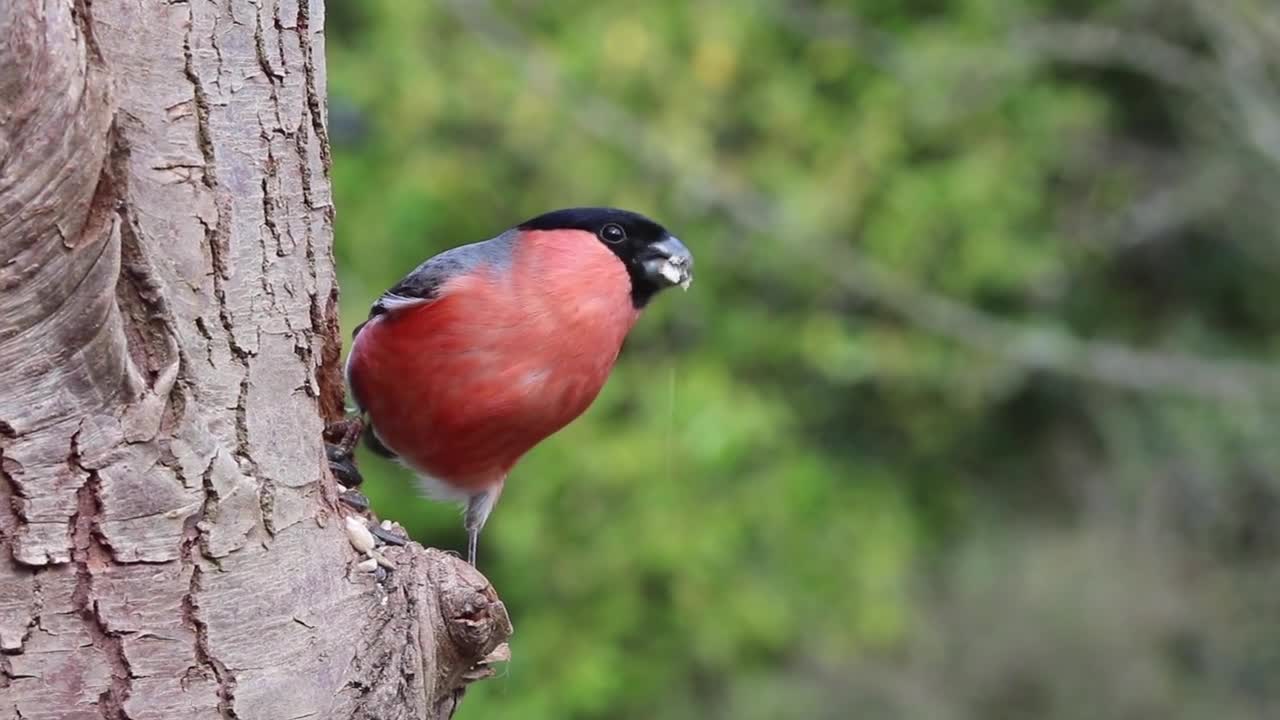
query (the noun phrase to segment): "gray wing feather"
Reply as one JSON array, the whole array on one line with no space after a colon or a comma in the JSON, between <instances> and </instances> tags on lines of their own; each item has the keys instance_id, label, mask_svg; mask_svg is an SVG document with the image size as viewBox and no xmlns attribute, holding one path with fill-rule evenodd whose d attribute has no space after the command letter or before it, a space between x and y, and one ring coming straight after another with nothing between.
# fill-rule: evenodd
<instances>
[{"instance_id":1,"label":"gray wing feather","mask_svg":"<svg viewBox=\"0 0 1280 720\"><path fill-rule=\"evenodd\" d=\"M371 307L368 320L383 314L430 302L439 296L443 285L451 278L481 266L506 267L510 264L512 247L516 237L516 231L512 230L489 240L456 247L445 251L425 261L380 296ZM353 332L353 337L359 334L365 323L361 323Z\"/></svg>"}]
</instances>

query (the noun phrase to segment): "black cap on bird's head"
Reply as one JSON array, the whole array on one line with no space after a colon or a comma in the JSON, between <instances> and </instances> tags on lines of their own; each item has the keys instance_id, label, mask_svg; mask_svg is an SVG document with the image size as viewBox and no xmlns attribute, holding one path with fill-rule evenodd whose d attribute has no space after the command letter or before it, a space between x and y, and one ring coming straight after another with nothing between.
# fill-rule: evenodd
<instances>
[{"instance_id":1,"label":"black cap on bird's head","mask_svg":"<svg viewBox=\"0 0 1280 720\"><path fill-rule=\"evenodd\" d=\"M576 229L592 233L623 262L631 279L633 304L638 308L643 307L658 291L677 285L687 290L692 281L693 256L686 246L659 224L635 212L605 207L566 208L543 214L519 225L518 230L553 230Z\"/></svg>"}]
</instances>

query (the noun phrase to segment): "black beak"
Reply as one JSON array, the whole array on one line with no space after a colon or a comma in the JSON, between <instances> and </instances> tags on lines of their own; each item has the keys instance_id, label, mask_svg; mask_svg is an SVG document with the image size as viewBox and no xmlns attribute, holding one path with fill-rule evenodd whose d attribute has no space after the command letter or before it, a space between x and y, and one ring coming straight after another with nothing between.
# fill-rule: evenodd
<instances>
[{"instance_id":1,"label":"black beak","mask_svg":"<svg viewBox=\"0 0 1280 720\"><path fill-rule=\"evenodd\" d=\"M668 235L665 238L648 246L642 256L642 264L647 278L660 287L679 286L683 289L687 290L692 281L693 257L688 248L676 237Z\"/></svg>"}]
</instances>

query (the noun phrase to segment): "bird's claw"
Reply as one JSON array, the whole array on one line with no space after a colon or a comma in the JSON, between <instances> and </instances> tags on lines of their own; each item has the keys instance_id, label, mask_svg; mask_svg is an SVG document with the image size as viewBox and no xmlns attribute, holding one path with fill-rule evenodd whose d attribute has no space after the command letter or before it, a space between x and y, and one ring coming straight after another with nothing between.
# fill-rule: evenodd
<instances>
[{"instance_id":1,"label":"bird's claw","mask_svg":"<svg viewBox=\"0 0 1280 720\"><path fill-rule=\"evenodd\" d=\"M326 428L323 434L326 445L326 454L330 470L341 485L348 488L360 485L364 481L354 461L354 449L364 429L364 420L357 416L333 423Z\"/></svg>"},{"instance_id":2,"label":"bird's claw","mask_svg":"<svg viewBox=\"0 0 1280 720\"><path fill-rule=\"evenodd\" d=\"M365 428L365 422L362 416L356 415L332 423L327 426L322 434L326 442L334 446L338 453L342 456L350 456L359 440Z\"/></svg>"}]
</instances>

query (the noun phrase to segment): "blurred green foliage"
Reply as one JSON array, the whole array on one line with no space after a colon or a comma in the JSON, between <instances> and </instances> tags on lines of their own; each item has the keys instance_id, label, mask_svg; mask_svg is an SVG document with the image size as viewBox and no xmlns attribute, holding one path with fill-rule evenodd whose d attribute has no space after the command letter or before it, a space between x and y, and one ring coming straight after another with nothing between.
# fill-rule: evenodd
<instances>
[{"instance_id":1,"label":"blurred green foliage","mask_svg":"<svg viewBox=\"0 0 1280 720\"><path fill-rule=\"evenodd\" d=\"M914 0L907 2L408 3L389 0L332 0L326 21L343 327L354 328L378 293L426 257L556 207L604 203L639 210L664 222L696 252L699 275L691 293L661 296L638 325L606 390L585 417L532 452L516 470L480 544L480 564L512 611L514 658L502 676L470 690L460 718L1016 718L1260 717L1280 699L1276 620L1277 472L1275 359L1280 318L1276 184L1280 161L1280 15L1261 0L1225 0L1212 8L1192 0ZM375 508L429 545L464 548L458 510L419 499L407 472L367 454L361 460Z\"/></svg>"}]
</instances>

